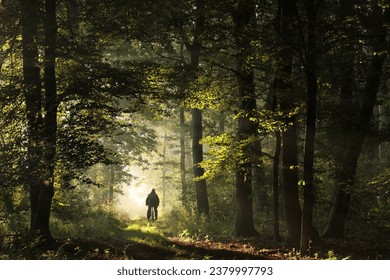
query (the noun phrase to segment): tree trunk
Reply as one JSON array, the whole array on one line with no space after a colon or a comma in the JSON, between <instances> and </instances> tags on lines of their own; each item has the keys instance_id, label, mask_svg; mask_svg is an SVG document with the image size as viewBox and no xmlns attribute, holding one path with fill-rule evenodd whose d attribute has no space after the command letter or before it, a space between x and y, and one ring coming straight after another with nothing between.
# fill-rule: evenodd
<instances>
[{"instance_id":1,"label":"tree trunk","mask_svg":"<svg viewBox=\"0 0 390 280\"><path fill-rule=\"evenodd\" d=\"M390 129L390 108L389 104L382 104L378 106L379 124L379 132L383 132ZM381 141L378 146L378 159L380 160L384 160L387 153L387 148L386 150L387 145ZM386 98L387 100L390 96L390 79L388 78L385 83L385 90L384 90Z\"/></svg>"},{"instance_id":2,"label":"tree trunk","mask_svg":"<svg viewBox=\"0 0 390 280\"><path fill-rule=\"evenodd\" d=\"M221 134L225 133L225 117L226 119L225 113L224 111L220 111L219 113L218 122L218 133Z\"/></svg>"},{"instance_id":3,"label":"tree trunk","mask_svg":"<svg viewBox=\"0 0 390 280\"><path fill-rule=\"evenodd\" d=\"M280 163L281 143L281 135L279 131L278 130L275 134L276 142L275 147L275 151L273 161L273 183L272 181L273 187L273 220L274 238L276 242L280 242L279 210L279 167Z\"/></svg>"},{"instance_id":4,"label":"tree trunk","mask_svg":"<svg viewBox=\"0 0 390 280\"><path fill-rule=\"evenodd\" d=\"M110 209L114 209L111 207L113 206L114 198L114 194L115 176L115 166L112 164L109 169L110 171L109 191L108 196L108 200Z\"/></svg>"},{"instance_id":5,"label":"tree trunk","mask_svg":"<svg viewBox=\"0 0 390 280\"><path fill-rule=\"evenodd\" d=\"M355 181L356 171L360 154L364 140L370 125L370 121L377 98L378 91L382 74L382 68L386 58L386 31L384 26L379 26L377 32L381 34L376 40L365 87L363 94L362 106L357 119L351 131L347 147L340 170L338 170L336 191L327 226L323 234L326 237L344 237L345 229L351 197L351 192ZM390 21L390 10L388 7L385 12L385 21L388 25Z\"/></svg>"},{"instance_id":6,"label":"tree trunk","mask_svg":"<svg viewBox=\"0 0 390 280\"><path fill-rule=\"evenodd\" d=\"M55 0L45 1L45 18L44 23L45 45L44 75L45 83L45 120L42 119L42 93L38 55L37 37L39 1L33 0L21 1L22 50L23 58L24 92L25 98L28 133L28 171L26 175L30 190L31 215L30 226L30 230L33 235L37 234L45 240L45 244L51 246L53 241L49 228L50 209L54 191L52 181L54 169L55 158L56 118L56 97L55 74L55 38L56 34L55 13Z\"/></svg>"},{"instance_id":7,"label":"tree trunk","mask_svg":"<svg viewBox=\"0 0 390 280\"><path fill-rule=\"evenodd\" d=\"M163 143L163 147L162 158L163 156L162 163L162 202L161 204L163 212L165 210L166 202L167 182L167 129L165 129Z\"/></svg>"},{"instance_id":8,"label":"tree trunk","mask_svg":"<svg viewBox=\"0 0 390 280\"><path fill-rule=\"evenodd\" d=\"M40 236L43 242L47 245L51 246L54 240L51 234L49 227L49 222L51 210L51 205L54 192L53 186L51 182L47 180L44 180L38 184L34 186L34 191L30 193L31 201L34 206L32 211L32 215L31 232Z\"/></svg>"},{"instance_id":9,"label":"tree trunk","mask_svg":"<svg viewBox=\"0 0 390 280\"><path fill-rule=\"evenodd\" d=\"M253 199L254 209L255 213L262 213L269 214L270 209L269 209L267 193L263 182L265 177L264 172L262 160L261 161L260 157L262 149L260 138L252 144L252 154L254 157L252 164L252 179Z\"/></svg>"},{"instance_id":10,"label":"tree trunk","mask_svg":"<svg viewBox=\"0 0 390 280\"><path fill-rule=\"evenodd\" d=\"M207 188L205 179L197 180L199 179L195 179L204 175L204 169L198 165L203 161L203 147L200 143L202 136L202 114L201 110L197 109L192 109L193 140L192 144L193 158L193 168L195 180L196 191L197 205L198 213L203 214L207 216L209 215L209 208Z\"/></svg>"},{"instance_id":11,"label":"tree trunk","mask_svg":"<svg viewBox=\"0 0 390 280\"><path fill-rule=\"evenodd\" d=\"M235 207L234 230L234 235L248 237L259 235L255 229L253 219L253 207L252 184L252 175L251 152L250 147L243 147L243 155L244 157L243 162L238 165L236 173L236 194ZM249 119L249 117L240 117L238 120L238 130L237 134L239 146L244 141L248 139L249 135L253 132L253 125ZM254 99L252 99L251 105L247 104L248 100L242 101L242 105L244 108L248 105L252 108Z\"/></svg>"},{"instance_id":12,"label":"tree trunk","mask_svg":"<svg viewBox=\"0 0 390 280\"><path fill-rule=\"evenodd\" d=\"M42 104L41 95L41 89L40 70L38 66L37 29L37 17L38 1L31 0L27 1L21 1L21 5L22 9L21 14L22 38L23 69L24 83L24 93L26 106L26 110L28 133L28 167L26 177L26 181L29 185L30 193L31 212L30 223L30 229L32 233L37 228L36 217L38 210L40 191L40 179L42 156L43 149L41 141L42 129L42 123L41 108Z\"/></svg>"},{"instance_id":13,"label":"tree trunk","mask_svg":"<svg viewBox=\"0 0 390 280\"><path fill-rule=\"evenodd\" d=\"M196 109L192 109L192 121L193 131L192 139L193 165L193 169L195 180L198 213L208 216L209 214L209 207L207 187L205 179L196 179L204 175L204 169L199 165L203 160L203 146L200 142L203 137L202 134L203 127L202 120L202 110L194 108ZM196 18L194 36L193 42L189 47L191 58L191 69L193 72L193 80L196 81L196 72L199 66L200 54L202 41L202 37L204 30L204 24L205 18L204 14L205 10L205 5L204 0L196 0Z\"/></svg>"},{"instance_id":14,"label":"tree trunk","mask_svg":"<svg viewBox=\"0 0 390 280\"><path fill-rule=\"evenodd\" d=\"M316 126L315 125L316 121L317 93L318 89L316 71L316 18L314 4L314 0L304 2L308 20L307 26L308 34L306 54L306 85L307 89L306 118L305 144L304 147L304 187L303 197L304 195L301 228L301 234L300 251L302 256L309 254L310 240L312 229L314 201L314 151Z\"/></svg>"},{"instance_id":15,"label":"tree trunk","mask_svg":"<svg viewBox=\"0 0 390 280\"><path fill-rule=\"evenodd\" d=\"M299 244L300 239L301 221L302 213L299 201L298 186L298 176L297 169L298 161L297 156L298 150L297 145L297 129L296 116L288 118L288 122L292 124L286 130L282 132L282 168L283 186L284 204L284 208L288 233L288 241L294 244Z\"/></svg>"},{"instance_id":16,"label":"tree trunk","mask_svg":"<svg viewBox=\"0 0 390 280\"><path fill-rule=\"evenodd\" d=\"M24 92L26 107L26 111L28 131L28 172L27 177L28 181L34 185L38 183L40 177L42 157L42 117L41 112L42 106L41 87L40 72L38 59L37 36L37 18L38 0L27 0L25 1L21 1L22 9L21 19L22 31L22 43L23 65L24 87Z\"/></svg>"},{"instance_id":17,"label":"tree trunk","mask_svg":"<svg viewBox=\"0 0 390 280\"><path fill-rule=\"evenodd\" d=\"M44 127L45 125L45 155L44 159L46 168L45 177L48 178L53 178L55 165L57 126L57 94L55 70L56 46L56 32L57 28L56 19L56 0L45 0L44 32L45 36L45 48L44 71L45 108Z\"/></svg>"},{"instance_id":18,"label":"tree trunk","mask_svg":"<svg viewBox=\"0 0 390 280\"><path fill-rule=\"evenodd\" d=\"M180 110L180 166L181 174L182 198L181 198L183 206L186 208L188 204L187 199L187 190L186 169L186 157L185 136L185 112L183 107L181 107Z\"/></svg>"},{"instance_id":19,"label":"tree trunk","mask_svg":"<svg viewBox=\"0 0 390 280\"><path fill-rule=\"evenodd\" d=\"M249 237L259 235L254 227L253 216L252 177L252 165L253 161L252 157L251 145L243 143L251 137L256 136L256 126L254 122L250 120L250 117L256 109L256 103L254 79L253 66L248 64L248 59L250 55L252 35L254 30L255 12L255 7L253 1L249 0L241 0L232 11L232 16L234 24L234 37L237 49L236 60L236 69L238 85L238 97L240 104L240 115L238 119L237 139L240 146L243 146L243 159L237 164L236 179L236 192L234 228L234 236L245 236Z\"/></svg>"},{"instance_id":20,"label":"tree trunk","mask_svg":"<svg viewBox=\"0 0 390 280\"><path fill-rule=\"evenodd\" d=\"M298 162L298 154L297 123L295 114L287 117L285 121L288 126L282 133L282 173L283 183L284 209L288 234L288 241L297 245L300 241L301 219L302 214L299 201L298 190L298 172L297 168ZM295 109L295 99L292 90L291 75L292 77L292 64L294 43L296 34L297 9L295 0L291 1L287 0L280 0L278 3L278 19L277 32L280 42L280 50L278 54L278 69L275 80L275 93L279 100L281 109L284 113L288 114Z\"/></svg>"}]
</instances>

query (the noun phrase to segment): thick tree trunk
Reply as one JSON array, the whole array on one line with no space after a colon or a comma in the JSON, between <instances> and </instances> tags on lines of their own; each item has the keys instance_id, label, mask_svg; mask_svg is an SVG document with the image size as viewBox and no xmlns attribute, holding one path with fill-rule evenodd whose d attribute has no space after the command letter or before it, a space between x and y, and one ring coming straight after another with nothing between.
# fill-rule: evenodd
<instances>
[{"instance_id":1,"label":"thick tree trunk","mask_svg":"<svg viewBox=\"0 0 390 280\"><path fill-rule=\"evenodd\" d=\"M27 0L25 1L21 1L22 11L21 17L22 33L23 74L24 78L24 92L26 107L26 111L28 131L28 172L27 176L29 181L33 184L37 184L39 180L43 149L41 140L42 138L42 118L41 111L42 107L41 86L40 72L38 59L37 36L37 18L38 0Z\"/></svg>"},{"instance_id":2,"label":"thick tree trunk","mask_svg":"<svg viewBox=\"0 0 390 280\"><path fill-rule=\"evenodd\" d=\"M207 186L205 179L196 179L204 175L204 169L199 165L203 160L203 145L200 143L203 137L203 131L202 110L194 108L196 109L192 109L192 147L193 165L193 169L195 181L196 194L197 202L197 209L199 214L209 215L209 208ZM191 55L191 68L195 73L199 65L200 53L200 42L196 42L190 47ZM195 81L196 73L194 79Z\"/></svg>"},{"instance_id":3,"label":"thick tree trunk","mask_svg":"<svg viewBox=\"0 0 390 280\"><path fill-rule=\"evenodd\" d=\"M31 232L35 235L40 236L43 242L47 245L51 245L54 240L51 234L49 227L49 222L51 210L51 205L54 192L53 186L51 182L47 180L43 180L43 181L33 187L34 191L30 193L31 202L32 208L32 215Z\"/></svg>"},{"instance_id":4,"label":"thick tree trunk","mask_svg":"<svg viewBox=\"0 0 390 280\"><path fill-rule=\"evenodd\" d=\"M195 180L198 213L208 216L209 214L209 207L207 187L205 179L195 179L204 175L204 169L199 165L203 160L203 146L200 142L203 137L202 111L199 109L192 109L193 134L192 137L193 169ZM205 11L205 4L204 0L196 0L196 18L194 36L193 42L189 47L191 58L191 69L193 72L195 82L197 76L196 72L199 66L202 37L204 31Z\"/></svg>"},{"instance_id":5,"label":"thick tree trunk","mask_svg":"<svg viewBox=\"0 0 390 280\"><path fill-rule=\"evenodd\" d=\"M237 167L236 176L236 202L234 225L234 236L254 236L259 235L255 229L253 219L252 175L252 163L253 165L251 145L243 144L243 142L256 135L256 125L250 119L250 117L256 109L256 102L254 80L254 75L252 66L248 64L248 59L250 55L252 35L254 30L255 12L255 7L252 0L241 0L232 11L232 16L234 24L234 36L237 48L236 61L236 69L238 85L238 96L241 114L238 118L237 142L243 146L243 158Z\"/></svg>"},{"instance_id":6,"label":"thick tree trunk","mask_svg":"<svg viewBox=\"0 0 390 280\"><path fill-rule=\"evenodd\" d=\"M204 169L198 165L203 161L203 147L200 143L202 136L202 114L201 110L197 109L192 109L193 135L192 134L193 140L192 146L193 156L193 168L195 179L204 175ZM198 214L205 214L207 217L209 213L209 208L207 188L205 179L195 180L197 203Z\"/></svg>"},{"instance_id":7,"label":"thick tree trunk","mask_svg":"<svg viewBox=\"0 0 390 280\"><path fill-rule=\"evenodd\" d=\"M251 152L250 146L242 147L244 156L243 163L238 164L236 175L236 196L235 207L234 230L234 235L248 237L259 235L255 229L253 219L253 207L252 184L252 175ZM252 134L253 136L253 125L249 119L249 117L240 117L238 120L238 133L237 131L239 145L248 138ZM247 104L248 100L242 101L244 108L255 106L255 100L252 99L252 104Z\"/></svg>"},{"instance_id":8,"label":"thick tree trunk","mask_svg":"<svg viewBox=\"0 0 390 280\"><path fill-rule=\"evenodd\" d=\"M55 39L56 32L55 15L55 0L45 1L45 19L44 23L45 43L45 59L44 63L45 71L44 75L45 81L45 120L42 119L42 92L38 54L37 37L39 1L29 0L21 1L22 50L23 58L24 92L25 98L28 133L28 169L26 181L28 182L30 190L31 215L30 226L30 230L33 235L37 234L45 240L45 244L50 246L53 240L49 228L50 209L54 191L52 183L55 159L56 117L56 97L55 74Z\"/></svg>"},{"instance_id":9,"label":"thick tree trunk","mask_svg":"<svg viewBox=\"0 0 390 280\"><path fill-rule=\"evenodd\" d=\"M56 32L57 28L56 19L56 0L45 0L44 32L45 36L45 48L44 71L45 108L44 127L45 125L45 152L44 159L46 168L45 177L48 178L53 178L55 165L57 126L57 94L55 70L56 46Z\"/></svg>"},{"instance_id":10,"label":"thick tree trunk","mask_svg":"<svg viewBox=\"0 0 390 280\"><path fill-rule=\"evenodd\" d=\"M303 194L304 198L303 205L301 228L301 234L300 251L303 256L309 254L310 240L312 229L314 201L314 147L315 143L317 95L318 88L317 84L316 67L316 20L314 4L314 0L304 2L308 20L307 28L308 32L308 36L306 54L306 82L307 92L306 115L306 128L305 135L304 158L304 190Z\"/></svg>"},{"instance_id":11,"label":"thick tree trunk","mask_svg":"<svg viewBox=\"0 0 390 280\"><path fill-rule=\"evenodd\" d=\"M40 178L42 170L41 162L42 162L43 149L41 141L42 131L42 123L41 108L42 104L41 95L41 87L40 72L38 60L37 35L37 19L38 1L30 0L26 1L21 1L21 5L22 9L21 14L22 36L23 69L24 81L24 93L26 106L26 110L28 133L28 168L25 181L29 184L31 209L30 229L32 233L37 227L36 218L38 210L40 191Z\"/></svg>"},{"instance_id":12,"label":"thick tree trunk","mask_svg":"<svg viewBox=\"0 0 390 280\"><path fill-rule=\"evenodd\" d=\"M282 133L282 168L284 209L288 234L288 241L297 245L300 243L301 218L302 214L299 201L298 190L298 172L297 168L298 162L298 152L297 125L296 116L293 115L286 118L286 124L290 124ZM295 0L280 0L278 3L278 16L279 20L277 26L277 33L279 37L280 50L278 54L279 58L278 69L275 80L275 92L280 104L281 110L287 114L294 110L296 101L293 94L291 81L292 69L293 51L296 33L297 9Z\"/></svg>"},{"instance_id":13,"label":"thick tree trunk","mask_svg":"<svg viewBox=\"0 0 390 280\"><path fill-rule=\"evenodd\" d=\"M297 157L298 153L297 142L297 129L296 116L288 118L288 122L292 124L282 134L282 169L284 204L284 208L288 233L288 241L298 245L300 240L301 221L302 213L299 201L298 184L298 176L297 169L298 161Z\"/></svg>"}]
</instances>

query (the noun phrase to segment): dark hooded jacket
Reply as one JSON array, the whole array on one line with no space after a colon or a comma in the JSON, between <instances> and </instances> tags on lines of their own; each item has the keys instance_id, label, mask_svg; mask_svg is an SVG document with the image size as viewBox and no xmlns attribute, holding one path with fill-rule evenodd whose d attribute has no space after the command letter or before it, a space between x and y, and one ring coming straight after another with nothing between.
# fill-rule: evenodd
<instances>
[{"instance_id":1,"label":"dark hooded jacket","mask_svg":"<svg viewBox=\"0 0 390 280\"><path fill-rule=\"evenodd\" d=\"M158 207L159 205L159 198L157 194L154 189L153 189L149 195L147 196L146 201L146 205L150 207Z\"/></svg>"}]
</instances>

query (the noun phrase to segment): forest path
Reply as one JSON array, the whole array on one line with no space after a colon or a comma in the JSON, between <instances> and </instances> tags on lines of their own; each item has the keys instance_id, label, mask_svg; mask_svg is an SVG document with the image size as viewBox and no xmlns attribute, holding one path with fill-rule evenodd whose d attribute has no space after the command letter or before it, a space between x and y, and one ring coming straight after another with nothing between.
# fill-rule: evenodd
<instances>
[{"instance_id":1,"label":"forest path","mask_svg":"<svg viewBox=\"0 0 390 280\"><path fill-rule=\"evenodd\" d=\"M118 260L122 259L149 260L187 260L191 259L200 260L274 260L300 259L299 255L296 250L288 248L281 244L277 244L272 241L265 241L252 239L235 241L231 239L215 241L203 240L191 240L181 239L174 237L169 237L158 243L151 244L150 242L139 241L101 241L81 239L77 239L65 242L48 257L56 259L95 259ZM380 246L355 240L349 240L341 242L339 239L336 243L330 243L318 253L306 259L390 259L389 243ZM42 255L42 259L46 259L47 255Z\"/></svg>"},{"instance_id":2,"label":"forest path","mask_svg":"<svg viewBox=\"0 0 390 280\"><path fill-rule=\"evenodd\" d=\"M67 259L124 259L147 260L184 260L188 259L209 260L260 259L288 259L288 251L281 248L264 248L260 243L256 244L252 242L208 241L183 240L176 238L168 238L159 245L153 245L140 242L130 241L126 242L120 241L106 242L93 240L79 239L65 241L56 251L54 258Z\"/></svg>"},{"instance_id":3,"label":"forest path","mask_svg":"<svg viewBox=\"0 0 390 280\"><path fill-rule=\"evenodd\" d=\"M198 259L272 259L285 259L289 252L286 249L257 241L251 240L232 241L228 240L213 241L205 240L183 240L176 238L169 238L169 239L175 247L177 251L176 257L187 259L191 258Z\"/></svg>"},{"instance_id":4,"label":"forest path","mask_svg":"<svg viewBox=\"0 0 390 280\"><path fill-rule=\"evenodd\" d=\"M18 237L2 238L0 244L0 259L30 259L85 260L125 260L129 259L142 260L232 260L237 259L246 260L276 260L299 259L298 253L282 244L264 240L254 239L247 239L235 240L229 237L207 240L182 239L175 237L166 237L155 235L151 233L139 235L129 232L132 238L128 239L105 238L105 240L93 238L78 238L62 240L57 240L57 246L48 250L31 243L26 246L25 240ZM322 249L322 253L316 254L310 259L390 259L390 242L378 244L349 239L344 241L329 242L326 247Z\"/></svg>"}]
</instances>

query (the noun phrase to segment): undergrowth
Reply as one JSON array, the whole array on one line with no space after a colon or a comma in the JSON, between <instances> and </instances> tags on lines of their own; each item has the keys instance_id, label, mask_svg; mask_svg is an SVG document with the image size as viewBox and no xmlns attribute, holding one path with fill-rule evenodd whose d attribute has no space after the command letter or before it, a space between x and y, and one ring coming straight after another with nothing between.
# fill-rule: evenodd
<instances>
[{"instance_id":1,"label":"undergrowth","mask_svg":"<svg viewBox=\"0 0 390 280\"><path fill-rule=\"evenodd\" d=\"M68 220L64 220L54 215L50 224L53 236L58 242L57 248L53 250L48 250L39 245L39 240L31 240L23 226L19 226L20 232L11 232L8 224L3 221L0 226L2 230L8 229L8 234L0 237L0 259L124 259L173 258L180 250L185 258L199 258L203 254L216 254L222 250L231 253L235 251L240 252L249 252L244 248L253 248L253 253L265 252L270 258L281 259L301 259L299 252L285 244L273 242L266 238L244 239L232 237L232 222L212 217L198 216L195 212L189 213L180 209L175 210L156 221L150 222L145 219L132 220L120 213L101 208L95 208L79 213ZM314 252L310 259L326 259L330 260L351 258L358 259L386 258L388 246L374 247L375 244L353 240L343 242L336 240L318 252ZM204 246L201 253L196 249Z\"/></svg>"},{"instance_id":2,"label":"undergrowth","mask_svg":"<svg viewBox=\"0 0 390 280\"><path fill-rule=\"evenodd\" d=\"M224 220L220 220L213 216L207 217L204 215L199 215L193 211L191 212L187 212L181 209L177 209L172 211L167 217L165 221L165 229L167 233L171 236L180 238L184 240L202 239L206 239L212 236L230 236L232 232L231 223L233 222Z\"/></svg>"}]
</instances>

